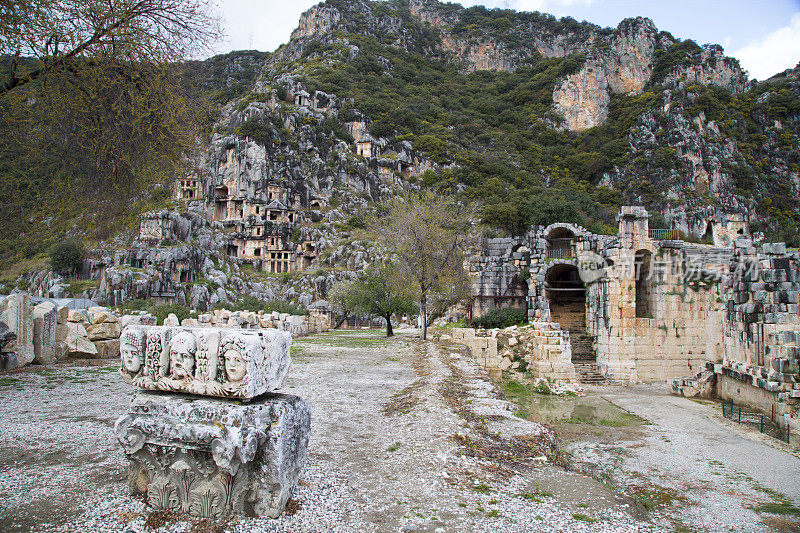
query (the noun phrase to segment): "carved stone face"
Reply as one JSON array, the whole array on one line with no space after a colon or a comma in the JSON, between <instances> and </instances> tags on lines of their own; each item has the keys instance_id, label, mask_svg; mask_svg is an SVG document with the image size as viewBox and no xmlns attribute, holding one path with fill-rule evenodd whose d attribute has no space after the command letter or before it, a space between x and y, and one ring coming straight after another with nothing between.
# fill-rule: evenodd
<instances>
[{"instance_id":1,"label":"carved stone face","mask_svg":"<svg viewBox=\"0 0 800 533\"><path fill-rule=\"evenodd\" d=\"M237 348L230 348L224 353L225 363L225 368L228 379L232 382L238 382L244 379L246 372L246 361Z\"/></svg>"},{"instance_id":2,"label":"carved stone face","mask_svg":"<svg viewBox=\"0 0 800 533\"><path fill-rule=\"evenodd\" d=\"M133 374L137 373L141 369L142 363L142 359L140 351L137 346L134 345L129 342L123 342L120 347L120 351L123 367L127 371Z\"/></svg>"},{"instance_id":3,"label":"carved stone face","mask_svg":"<svg viewBox=\"0 0 800 533\"><path fill-rule=\"evenodd\" d=\"M170 374L173 379L187 379L193 377L194 366L195 362L196 341L193 335L187 332L182 332L172 339L170 343Z\"/></svg>"}]
</instances>

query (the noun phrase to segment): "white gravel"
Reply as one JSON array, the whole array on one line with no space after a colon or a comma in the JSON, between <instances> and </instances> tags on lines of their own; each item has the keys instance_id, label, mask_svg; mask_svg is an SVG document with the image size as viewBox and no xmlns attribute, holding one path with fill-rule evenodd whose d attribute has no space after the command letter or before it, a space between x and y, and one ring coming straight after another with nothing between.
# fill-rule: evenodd
<instances>
[{"instance_id":1,"label":"white gravel","mask_svg":"<svg viewBox=\"0 0 800 533\"><path fill-rule=\"evenodd\" d=\"M275 520L242 518L227 524L228 532L325 532L412 531L445 532L601 531L606 532L674 531L670 517L655 516L655 521L600 482L530 458L511 465L494 455L481 455L485 442L514 443L514 436L549 434L542 426L513 417L513 407L498 396L484 371L457 351L420 343L402 334L385 342L378 332L361 332L297 340L286 392L304 397L312 407L312 432L308 461L294 496L295 512ZM126 461L113 436L113 421L125 411L132 389L109 367L57 367L0 376L0 531L143 532L149 512L142 502L126 495ZM163 526L160 531L204 531L196 521L184 519ZM451 392L465 393L455 405ZM502 434L506 440L486 436L490 433ZM661 458L641 456L642 463Z\"/></svg>"}]
</instances>

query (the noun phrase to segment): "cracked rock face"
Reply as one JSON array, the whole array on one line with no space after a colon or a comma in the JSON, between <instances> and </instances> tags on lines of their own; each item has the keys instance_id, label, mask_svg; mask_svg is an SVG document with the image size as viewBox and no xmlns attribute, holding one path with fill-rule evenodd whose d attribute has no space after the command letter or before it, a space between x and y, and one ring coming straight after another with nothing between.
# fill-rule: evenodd
<instances>
[{"instance_id":1,"label":"cracked rock face","mask_svg":"<svg viewBox=\"0 0 800 533\"><path fill-rule=\"evenodd\" d=\"M291 363L290 356L291 334L275 329L248 331L214 328L204 328L127 326L120 336L121 374L129 382L142 389L177 392L246 400L279 389L283 384Z\"/></svg>"},{"instance_id":2,"label":"cracked rock face","mask_svg":"<svg viewBox=\"0 0 800 533\"><path fill-rule=\"evenodd\" d=\"M128 480L131 493L144 496L148 505L156 510L167 510L205 518L218 519L235 514L276 518L283 510L295 487L304 464L310 429L310 409L302 398L281 394L266 395L246 405L239 405L223 400L192 399L143 392L134 398L128 413L116 421L115 433L130 463Z\"/></svg>"}]
</instances>

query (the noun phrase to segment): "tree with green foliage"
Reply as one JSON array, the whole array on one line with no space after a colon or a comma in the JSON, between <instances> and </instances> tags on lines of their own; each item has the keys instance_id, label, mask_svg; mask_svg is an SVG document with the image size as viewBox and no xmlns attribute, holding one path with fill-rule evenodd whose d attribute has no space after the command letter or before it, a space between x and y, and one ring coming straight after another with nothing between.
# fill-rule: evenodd
<instances>
[{"instance_id":1,"label":"tree with green foliage","mask_svg":"<svg viewBox=\"0 0 800 533\"><path fill-rule=\"evenodd\" d=\"M386 336L390 338L393 334L391 320L394 315L412 314L417 310L410 287L402 279L399 272L390 264L385 262L371 265L365 270L361 272L351 286L348 304L352 311L365 315L378 315L386 320Z\"/></svg>"},{"instance_id":2,"label":"tree with green foliage","mask_svg":"<svg viewBox=\"0 0 800 533\"><path fill-rule=\"evenodd\" d=\"M49 239L56 239L69 227L77 227L101 239L113 234L131 210L150 201L150 190L168 193L171 180L188 171L203 132L211 125L211 115L206 100L184 80L179 60L201 53L219 34L217 19L210 0L24 0L0 5L0 118L0 217L7 219L27 218L35 221L24 233L8 227L0 228L4 260L14 253L34 254Z\"/></svg>"},{"instance_id":3,"label":"tree with green foliage","mask_svg":"<svg viewBox=\"0 0 800 533\"><path fill-rule=\"evenodd\" d=\"M385 204L384 215L373 220L365 234L367 238L377 243L386 253L395 266L397 276L416 294L422 319L422 338L427 340L427 329L432 310L441 312L443 308L449 307L465 297L464 287L469 287L468 275L464 267L464 251L472 229L473 212L470 206L426 190L419 193L397 198Z\"/></svg>"},{"instance_id":4,"label":"tree with green foliage","mask_svg":"<svg viewBox=\"0 0 800 533\"><path fill-rule=\"evenodd\" d=\"M69 239L61 242L52 247L50 251L50 261L51 267L57 274L74 275L80 270L84 252L83 248L79 243L74 240Z\"/></svg>"},{"instance_id":5,"label":"tree with green foliage","mask_svg":"<svg viewBox=\"0 0 800 533\"><path fill-rule=\"evenodd\" d=\"M334 312L339 315L339 319L332 329L338 329L347 319L352 313L356 307L354 296L354 280L342 280L333 285L328 292L328 300L332 306Z\"/></svg>"}]
</instances>

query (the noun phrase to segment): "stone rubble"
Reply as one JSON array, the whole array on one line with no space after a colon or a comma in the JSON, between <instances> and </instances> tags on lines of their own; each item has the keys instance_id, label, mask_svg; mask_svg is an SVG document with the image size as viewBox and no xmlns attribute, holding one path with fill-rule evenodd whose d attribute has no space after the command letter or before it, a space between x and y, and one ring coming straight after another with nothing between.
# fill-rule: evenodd
<instances>
[{"instance_id":1,"label":"stone rubble","mask_svg":"<svg viewBox=\"0 0 800 533\"><path fill-rule=\"evenodd\" d=\"M86 309L69 309L47 300L34 306L28 293L15 293L5 298L0 307L0 370L11 370L31 363L47 365L66 359L114 358L120 356L120 336L123 329L128 325L147 326L156 326L156 317L144 311L120 315L106 307L90 307ZM193 327L205 327L262 330L276 329L300 337L329 330L331 326L329 315L313 309L307 316L298 316L275 312L228 311L219 309L208 313L200 314L197 319L185 319L181 321L172 313L165 320L166 325Z\"/></svg>"}]
</instances>

